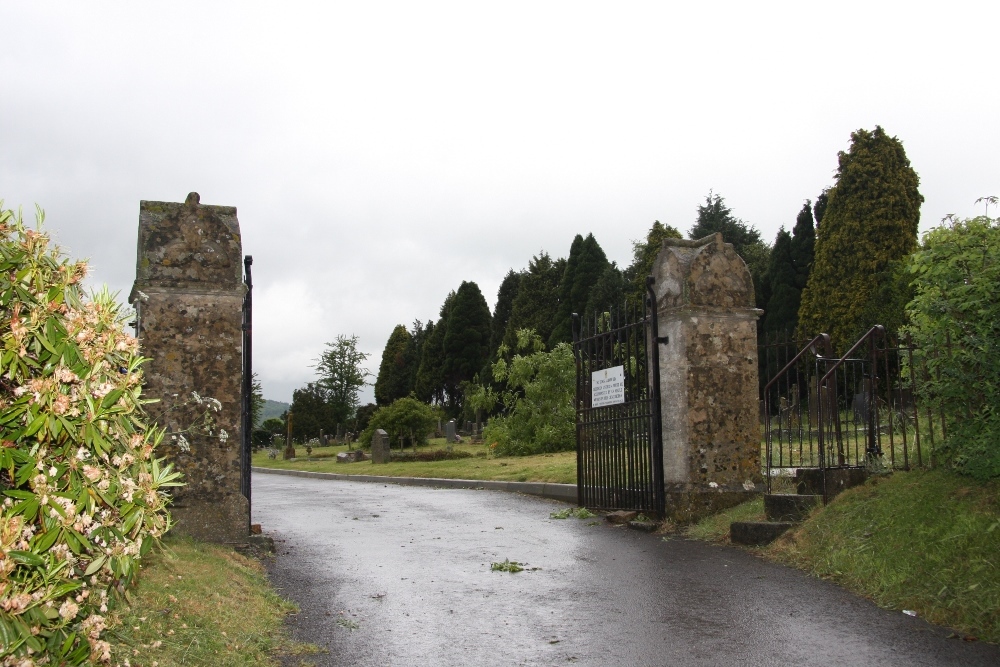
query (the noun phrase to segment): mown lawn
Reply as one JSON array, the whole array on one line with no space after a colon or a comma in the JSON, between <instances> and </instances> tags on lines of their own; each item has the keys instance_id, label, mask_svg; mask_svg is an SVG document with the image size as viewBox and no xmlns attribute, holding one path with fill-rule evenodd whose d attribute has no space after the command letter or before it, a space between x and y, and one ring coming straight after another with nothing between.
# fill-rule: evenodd
<instances>
[{"instance_id":1,"label":"mown lawn","mask_svg":"<svg viewBox=\"0 0 1000 667\"><path fill-rule=\"evenodd\" d=\"M343 446L316 448L309 455L303 446L296 446L297 458L286 461L281 458L281 452L272 460L264 450L253 455L253 466L360 475L407 476L411 477L565 483L576 484L576 454L572 451L521 457L488 457L486 445L457 444L452 446L452 451L467 453L470 457L436 461L402 461L376 465L369 461L353 463L336 463L336 454L358 446ZM443 438L431 440L427 446L415 448L417 452L443 450L447 447ZM406 448L404 457L415 450Z\"/></svg>"}]
</instances>

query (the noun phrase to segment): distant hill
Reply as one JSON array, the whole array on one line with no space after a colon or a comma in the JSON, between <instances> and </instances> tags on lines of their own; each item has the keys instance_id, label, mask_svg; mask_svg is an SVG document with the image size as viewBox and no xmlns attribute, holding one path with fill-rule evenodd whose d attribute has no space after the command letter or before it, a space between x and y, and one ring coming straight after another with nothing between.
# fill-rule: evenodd
<instances>
[{"instance_id":1,"label":"distant hill","mask_svg":"<svg viewBox=\"0 0 1000 667\"><path fill-rule=\"evenodd\" d=\"M255 427L259 427L266 419L273 418L280 418L282 414L290 408L290 404L282 402L265 399L265 404L261 412L260 423L255 425Z\"/></svg>"}]
</instances>

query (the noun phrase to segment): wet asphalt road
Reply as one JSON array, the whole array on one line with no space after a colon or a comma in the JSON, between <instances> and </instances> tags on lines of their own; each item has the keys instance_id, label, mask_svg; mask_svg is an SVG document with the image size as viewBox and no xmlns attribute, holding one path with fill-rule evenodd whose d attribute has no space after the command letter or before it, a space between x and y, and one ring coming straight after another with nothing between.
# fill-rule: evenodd
<instances>
[{"instance_id":1,"label":"wet asphalt road","mask_svg":"<svg viewBox=\"0 0 1000 667\"><path fill-rule=\"evenodd\" d=\"M566 504L502 492L411 487L254 474L253 517L277 543L277 557L270 566L272 582L302 609L290 622L294 636L329 650L306 658L319 666L700 665L824 666L856 665L1000 665L1000 646L948 639L949 631L897 612L883 611L829 583L757 559L739 550L611 527L602 520L551 520L548 514ZM490 564L507 559L523 562L530 569L516 574L491 572Z\"/></svg>"}]
</instances>

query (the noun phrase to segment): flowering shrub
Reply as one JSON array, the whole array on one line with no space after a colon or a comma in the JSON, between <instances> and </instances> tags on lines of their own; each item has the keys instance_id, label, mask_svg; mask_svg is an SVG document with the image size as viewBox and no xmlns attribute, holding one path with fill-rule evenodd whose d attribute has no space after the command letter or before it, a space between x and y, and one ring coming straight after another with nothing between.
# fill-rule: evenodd
<instances>
[{"instance_id":1,"label":"flowering shrub","mask_svg":"<svg viewBox=\"0 0 1000 667\"><path fill-rule=\"evenodd\" d=\"M137 340L124 332L123 314L107 290L84 299L79 286L87 264L66 260L43 233L25 228L19 214L4 210L0 201L0 499L0 665L23 667L109 661L109 645L102 637L108 608L134 577L138 561L170 526L164 487L178 485L178 474L153 456L162 433L145 423L140 399L141 377Z\"/></svg>"}]
</instances>

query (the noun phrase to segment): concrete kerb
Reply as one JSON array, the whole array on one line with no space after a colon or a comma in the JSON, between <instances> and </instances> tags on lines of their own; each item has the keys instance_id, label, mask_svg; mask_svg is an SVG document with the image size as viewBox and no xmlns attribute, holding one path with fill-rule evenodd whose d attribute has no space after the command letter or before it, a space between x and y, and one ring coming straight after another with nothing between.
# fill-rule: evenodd
<instances>
[{"instance_id":1,"label":"concrete kerb","mask_svg":"<svg viewBox=\"0 0 1000 667\"><path fill-rule=\"evenodd\" d=\"M377 483L390 483L404 485L443 488L478 489L494 490L521 493L576 504L578 500L576 484L560 484L556 483L470 480L435 478L396 477L369 475L355 475L257 467L253 467L252 472L256 473L294 476L321 479Z\"/></svg>"}]
</instances>

